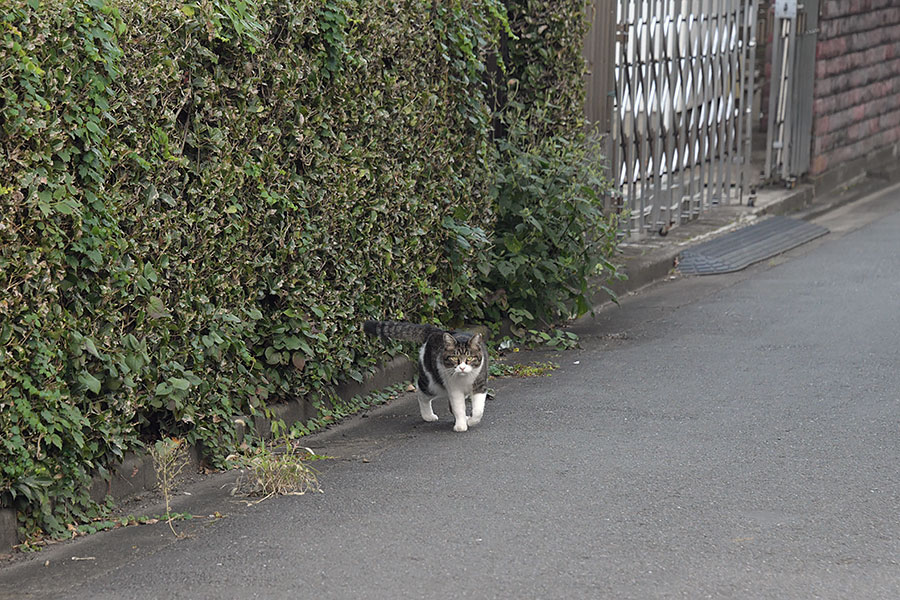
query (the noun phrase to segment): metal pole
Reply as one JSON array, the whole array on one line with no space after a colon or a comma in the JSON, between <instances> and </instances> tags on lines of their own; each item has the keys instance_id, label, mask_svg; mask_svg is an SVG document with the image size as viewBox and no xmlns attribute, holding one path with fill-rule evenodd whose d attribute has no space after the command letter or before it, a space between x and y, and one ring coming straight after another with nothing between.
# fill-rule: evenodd
<instances>
[{"instance_id":1,"label":"metal pole","mask_svg":"<svg viewBox=\"0 0 900 600\"><path fill-rule=\"evenodd\" d=\"M770 80L770 87L768 109L766 160L764 167L764 179L769 180L771 176L773 153L775 142L775 116L781 82L782 49L783 45L781 33L782 19L775 17L773 21L773 42Z\"/></svg>"},{"instance_id":2,"label":"metal pole","mask_svg":"<svg viewBox=\"0 0 900 600\"><path fill-rule=\"evenodd\" d=\"M786 60L786 68L784 90L783 94L784 114L781 155L782 159L782 180L788 180L794 174L792 168L792 122L795 117L793 113L791 100L792 94L792 85L794 78L793 68L795 64L797 20L796 13L793 18L786 19L789 28L788 39L788 50Z\"/></svg>"}]
</instances>

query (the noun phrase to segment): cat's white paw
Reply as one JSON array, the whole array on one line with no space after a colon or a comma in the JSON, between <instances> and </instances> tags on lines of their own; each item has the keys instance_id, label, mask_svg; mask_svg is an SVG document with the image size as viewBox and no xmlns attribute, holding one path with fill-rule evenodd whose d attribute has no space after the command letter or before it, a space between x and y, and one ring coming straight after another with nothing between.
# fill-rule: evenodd
<instances>
[{"instance_id":1,"label":"cat's white paw","mask_svg":"<svg viewBox=\"0 0 900 600\"><path fill-rule=\"evenodd\" d=\"M471 427L479 424L481 420L481 417L477 417L469 416L465 419L467 420L467 425Z\"/></svg>"},{"instance_id":2,"label":"cat's white paw","mask_svg":"<svg viewBox=\"0 0 900 600\"><path fill-rule=\"evenodd\" d=\"M422 415L423 420L427 422L434 422L439 420L439 417L435 414L433 413L429 415Z\"/></svg>"},{"instance_id":3,"label":"cat's white paw","mask_svg":"<svg viewBox=\"0 0 900 600\"><path fill-rule=\"evenodd\" d=\"M467 423L464 421L460 422L458 422L454 425L453 430L453 431L458 432L463 432L467 431L468 427Z\"/></svg>"}]
</instances>

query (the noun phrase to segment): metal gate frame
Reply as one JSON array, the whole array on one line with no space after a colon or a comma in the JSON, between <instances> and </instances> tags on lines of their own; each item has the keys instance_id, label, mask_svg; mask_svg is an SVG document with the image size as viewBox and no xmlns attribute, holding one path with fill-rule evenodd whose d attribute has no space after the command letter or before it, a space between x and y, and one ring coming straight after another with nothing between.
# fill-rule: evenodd
<instances>
[{"instance_id":1,"label":"metal gate frame","mask_svg":"<svg viewBox=\"0 0 900 600\"><path fill-rule=\"evenodd\" d=\"M615 77L615 104L611 122L613 180L621 194L618 209L630 214L625 229L633 235L667 231L671 226L695 218L712 205L740 202L746 193L751 145L751 127L755 61L757 0L617 0L617 23Z\"/></svg>"},{"instance_id":2,"label":"metal gate frame","mask_svg":"<svg viewBox=\"0 0 900 600\"><path fill-rule=\"evenodd\" d=\"M816 43L818 30L819 0L805 0L801 5L795 0L777 0L774 4L774 16L771 83L769 101L766 154L763 176L767 182L779 178L791 185L809 169L812 138L812 117Z\"/></svg>"}]
</instances>

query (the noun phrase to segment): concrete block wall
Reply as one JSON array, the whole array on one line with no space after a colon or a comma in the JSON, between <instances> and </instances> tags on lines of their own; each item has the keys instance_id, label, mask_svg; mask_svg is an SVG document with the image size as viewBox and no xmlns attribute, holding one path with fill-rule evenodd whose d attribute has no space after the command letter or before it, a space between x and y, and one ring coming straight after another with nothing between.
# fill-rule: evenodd
<instances>
[{"instance_id":1,"label":"concrete block wall","mask_svg":"<svg viewBox=\"0 0 900 600\"><path fill-rule=\"evenodd\" d=\"M837 172L884 168L884 163L896 161L900 147L900 0L824 0L821 6L816 59L811 176L815 179Z\"/></svg>"}]
</instances>

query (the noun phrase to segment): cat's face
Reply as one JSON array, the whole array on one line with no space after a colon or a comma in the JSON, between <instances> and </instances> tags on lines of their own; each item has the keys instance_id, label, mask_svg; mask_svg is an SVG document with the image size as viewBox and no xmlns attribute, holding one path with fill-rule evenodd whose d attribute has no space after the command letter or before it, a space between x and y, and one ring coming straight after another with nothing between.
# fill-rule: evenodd
<instances>
[{"instance_id":1,"label":"cat's face","mask_svg":"<svg viewBox=\"0 0 900 600\"><path fill-rule=\"evenodd\" d=\"M444 334L444 347L441 358L443 364L446 369L454 374L460 374L462 375L471 373L479 368L483 360L481 344L481 335L477 334L470 339L467 343L459 343L451 334Z\"/></svg>"}]
</instances>

